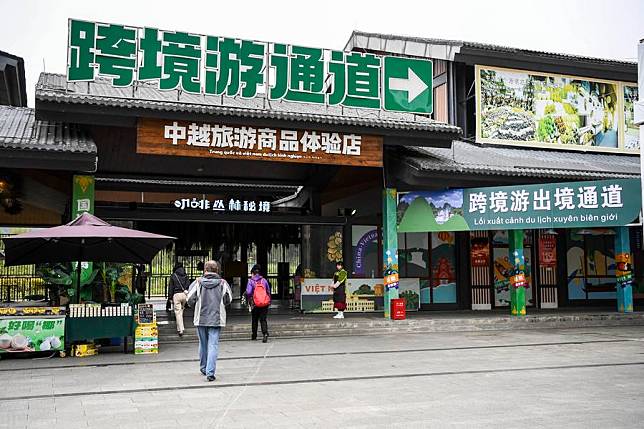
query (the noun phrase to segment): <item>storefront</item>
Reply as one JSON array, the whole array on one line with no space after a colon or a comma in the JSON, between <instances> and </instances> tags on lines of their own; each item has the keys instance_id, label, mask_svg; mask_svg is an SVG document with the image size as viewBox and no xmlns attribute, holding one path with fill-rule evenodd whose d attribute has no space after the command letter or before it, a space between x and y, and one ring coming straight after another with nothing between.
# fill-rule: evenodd
<instances>
[{"instance_id":1,"label":"storefront","mask_svg":"<svg viewBox=\"0 0 644 429\"><path fill-rule=\"evenodd\" d=\"M162 296L175 261L184 263L191 277L197 276L200 261L217 259L238 296L252 265L261 264L277 298L301 304L306 311L327 311L329 294L321 293L312 304L309 292L316 285L330 282L336 262L343 259L355 285L349 308L356 311L384 311L386 286L382 280L383 248L382 209L385 172L390 152L404 146L448 147L460 134L460 128L431 120L424 115L431 110L432 61L396 58L198 35L71 20L70 29L68 75L42 74L36 92L36 115L76 124L89 134L97 146L98 162L95 174L80 176L91 192L72 198L71 207L84 207L112 223L178 237L174 246L161 252L146 270L147 294ZM411 307L419 308L420 277L400 283ZM126 41L123 52L112 52L108 40L115 37ZM159 63L150 62L152 52L158 53ZM112 62L115 56L122 56L118 66Z\"/></svg>"},{"instance_id":2,"label":"storefront","mask_svg":"<svg viewBox=\"0 0 644 429\"><path fill-rule=\"evenodd\" d=\"M434 63L434 118L458 125L464 136L449 149L405 147L391 154L387 170L387 187L398 192L398 242L401 276L410 269L432 279L421 286L421 305L425 308L487 309L509 307L512 300L511 278L516 266L510 255L521 245L524 266L522 272L528 308L556 308L562 306L615 306L621 311L631 311L621 301L621 280L630 278L623 268L634 268L634 300L642 299L641 242L641 225L638 208L615 224L610 219L585 213L579 224L542 222L537 221L522 225L521 241L513 231L517 226L490 224L484 228L452 224L455 220L444 221L454 210L457 192L471 192L473 188L487 188L479 206L486 214L513 213L512 201L518 199L510 192L535 186L547 187L556 184L568 193L576 210L594 206L593 198L605 209L602 192L607 180L640 180L638 129L633 125L633 101L637 99L637 64L454 41L354 32L347 45L347 49L432 59ZM422 207L420 218L435 220L432 224L415 225L402 217L412 196L425 193L428 207ZM622 198L639 206L639 189L633 186ZM555 189L550 189L551 204L556 204ZM542 198L546 194L530 195L531 206L533 197ZM503 193L503 186L516 186ZM455 242L454 250L450 249L449 242ZM440 270L443 277L433 277Z\"/></svg>"}]
</instances>

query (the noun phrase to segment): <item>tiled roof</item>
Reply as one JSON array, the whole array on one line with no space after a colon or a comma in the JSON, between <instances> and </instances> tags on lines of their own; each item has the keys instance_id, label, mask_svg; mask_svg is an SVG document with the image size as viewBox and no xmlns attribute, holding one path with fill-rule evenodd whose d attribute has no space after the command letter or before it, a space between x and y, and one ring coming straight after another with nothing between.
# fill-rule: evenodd
<instances>
[{"instance_id":1,"label":"tiled roof","mask_svg":"<svg viewBox=\"0 0 644 429\"><path fill-rule=\"evenodd\" d=\"M631 68L636 72L637 63L633 61L626 61L548 52L466 41L416 37L354 31L351 36L345 48L346 50L363 49L417 56L435 57L432 53L437 50L449 56L460 52L462 48L485 50L515 56L519 54L544 58L573 61L577 63L613 65L619 65Z\"/></svg>"},{"instance_id":2,"label":"tiled roof","mask_svg":"<svg viewBox=\"0 0 644 429\"><path fill-rule=\"evenodd\" d=\"M421 170L462 174L470 174L572 179L629 178L640 177L640 161L638 156L547 150L522 149L474 144L461 141L454 141L451 149L423 147L408 148L408 153L405 157L406 162Z\"/></svg>"},{"instance_id":3,"label":"tiled roof","mask_svg":"<svg viewBox=\"0 0 644 429\"><path fill-rule=\"evenodd\" d=\"M75 125L62 123L36 120L34 109L23 107L0 106L0 149L4 149L28 151L58 152L94 154L97 152L97 147L91 138Z\"/></svg>"},{"instance_id":4,"label":"tiled roof","mask_svg":"<svg viewBox=\"0 0 644 429\"><path fill-rule=\"evenodd\" d=\"M130 109L146 109L155 111L201 113L217 115L300 121L391 129L428 131L460 134L460 128L430 119L426 116L369 109L361 109L280 101L271 101L262 97L247 99L200 94L193 94L177 90L160 91L153 82L137 82L134 86L121 88L113 87L107 79L98 78L95 82L83 82L67 83L65 75L41 73L36 89L36 100L63 103L94 105Z\"/></svg>"},{"instance_id":5,"label":"tiled roof","mask_svg":"<svg viewBox=\"0 0 644 429\"><path fill-rule=\"evenodd\" d=\"M96 182L119 184L152 185L167 186L207 187L215 189L218 188L247 189L277 192L288 192L292 193L298 190L300 186L292 185L286 185L263 183L236 183L226 182L189 179L181 180L154 178L124 177L118 177L96 176Z\"/></svg>"}]
</instances>

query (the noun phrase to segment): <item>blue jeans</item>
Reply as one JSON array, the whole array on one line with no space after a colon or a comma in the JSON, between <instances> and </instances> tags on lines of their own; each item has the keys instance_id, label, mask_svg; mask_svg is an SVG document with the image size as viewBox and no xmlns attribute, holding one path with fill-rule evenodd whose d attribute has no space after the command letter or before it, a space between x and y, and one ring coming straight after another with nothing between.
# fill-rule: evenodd
<instances>
[{"instance_id":1,"label":"blue jeans","mask_svg":"<svg viewBox=\"0 0 644 429\"><path fill-rule=\"evenodd\" d=\"M197 326L197 330L199 341L200 370L208 376L214 376L216 369L216 362L218 354L218 345L220 333L220 327L215 327Z\"/></svg>"}]
</instances>

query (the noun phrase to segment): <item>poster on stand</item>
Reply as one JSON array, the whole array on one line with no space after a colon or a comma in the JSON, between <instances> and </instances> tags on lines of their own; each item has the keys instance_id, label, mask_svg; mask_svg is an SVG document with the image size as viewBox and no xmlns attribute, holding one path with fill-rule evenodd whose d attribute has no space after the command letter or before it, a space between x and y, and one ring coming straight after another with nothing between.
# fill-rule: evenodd
<instances>
[{"instance_id":1,"label":"poster on stand","mask_svg":"<svg viewBox=\"0 0 644 429\"><path fill-rule=\"evenodd\" d=\"M372 279L347 279L347 312L359 312L384 311L384 287L383 280L379 278ZM304 278L301 295L301 309L306 312L333 312L333 279L329 279ZM418 310L420 302L420 282L418 278L401 278L399 284L399 296L406 299L408 312Z\"/></svg>"}]
</instances>

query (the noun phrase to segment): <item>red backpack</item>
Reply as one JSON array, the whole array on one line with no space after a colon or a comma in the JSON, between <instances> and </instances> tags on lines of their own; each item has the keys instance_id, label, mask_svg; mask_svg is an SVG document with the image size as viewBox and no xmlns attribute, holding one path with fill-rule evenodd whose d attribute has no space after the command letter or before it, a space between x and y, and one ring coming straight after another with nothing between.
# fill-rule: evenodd
<instances>
[{"instance_id":1,"label":"red backpack","mask_svg":"<svg viewBox=\"0 0 644 429\"><path fill-rule=\"evenodd\" d=\"M253 294L253 302L256 307L260 308L269 307L271 299L265 287L263 282L263 278L259 278L255 283Z\"/></svg>"}]
</instances>

